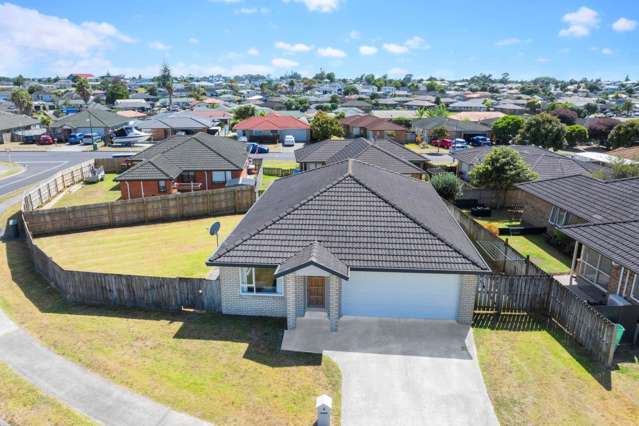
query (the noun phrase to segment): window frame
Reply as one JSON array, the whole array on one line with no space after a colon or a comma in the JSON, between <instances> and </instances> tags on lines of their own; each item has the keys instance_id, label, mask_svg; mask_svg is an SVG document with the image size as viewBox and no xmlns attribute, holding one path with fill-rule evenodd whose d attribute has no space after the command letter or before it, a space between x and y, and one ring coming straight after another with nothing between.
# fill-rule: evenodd
<instances>
[{"instance_id":1,"label":"window frame","mask_svg":"<svg viewBox=\"0 0 639 426\"><path fill-rule=\"evenodd\" d=\"M635 271L634 276L633 283L629 295L630 299L631 299L636 302L639 303L639 291L636 298L634 295L635 288L639 290L639 284L638 275Z\"/></svg>"},{"instance_id":2,"label":"window frame","mask_svg":"<svg viewBox=\"0 0 639 426\"><path fill-rule=\"evenodd\" d=\"M551 225L556 226L562 226L569 222L570 217L570 213L566 212L568 211L557 206L553 205L549 214L548 221Z\"/></svg>"},{"instance_id":3,"label":"window frame","mask_svg":"<svg viewBox=\"0 0 639 426\"><path fill-rule=\"evenodd\" d=\"M159 180L158 183L158 191L162 193L168 192L168 187L165 180Z\"/></svg>"},{"instance_id":4,"label":"window frame","mask_svg":"<svg viewBox=\"0 0 639 426\"><path fill-rule=\"evenodd\" d=\"M239 292L241 296L256 296L279 297L284 296L283 285L283 278L275 278L275 292L271 293L263 292L257 292L257 288L255 274L256 267L239 267L239 280L240 286ZM249 271L252 283L245 282L245 280L249 275ZM248 291L248 288L252 288L252 291Z\"/></svg>"},{"instance_id":5,"label":"window frame","mask_svg":"<svg viewBox=\"0 0 639 426\"><path fill-rule=\"evenodd\" d=\"M584 244L580 258L579 276L587 281L599 289L608 294L608 285L609 285L612 272L612 261L609 259L611 266L610 272L607 272L600 269L601 265L601 260L604 256ZM606 288L602 287L599 283L599 279L601 274L608 276ZM584 272L585 266L591 268L594 272L594 279L591 280ZM596 255L596 265L593 264L585 259L587 251L591 255Z\"/></svg>"},{"instance_id":6,"label":"window frame","mask_svg":"<svg viewBox=\"0 0 639 426\"><path fill-rule=\"evenodd\" d=\"M225 171L212 171L211 176L211 181L213 184L226 183L227 181L227 175ZM223 175L223 179L222 180L216 179L216 174L221 174Z\"/></svg>"}]
</instances>

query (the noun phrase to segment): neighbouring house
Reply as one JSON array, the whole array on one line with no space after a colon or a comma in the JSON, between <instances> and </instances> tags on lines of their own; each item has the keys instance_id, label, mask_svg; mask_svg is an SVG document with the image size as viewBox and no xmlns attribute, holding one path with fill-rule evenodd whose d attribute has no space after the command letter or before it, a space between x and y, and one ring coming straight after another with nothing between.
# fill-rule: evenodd
<instances>
[{"instance_id":1,"label":"neighbouring house","mask_svg":"<svg viewBox=\"0 0 639 426\"><path fill-rule=\"evenodd\" d=\"M340 120L347 138L353 138L364 137L371 140L382 139L393 139L399 142L405 142L407 138L407 134L408 130L404 127L394 123L392 121L370 115L354 115Z\"/></svg>"},{"instance_id":2,"label":"neighbouring house","mask_svg":"<svg viewBox=\"0 0 639 426\"><path fill-rule=\"evenodd\" d=\"M496 111L486 111L482 112L472 111L466 111L464 112L460 112L450 115L449 118L456 120L463 121L482 122L490 120L495 120L506 115L502 112Z\"/></svg>"},{"instance_id":3,"label":"neighbouring house","mask_svg":"<svg viewBox=\"0 0 639 426\"><path fill-rule=\"evenodd\" d=\"M29 116L21 114L16 114L0 111L0 135L2 135L0 139L1 143L7 143L11 142L17 132L21 132L30 130L39 125L39 121Z\"/></svg>"},{"instance_id":4,"label":"neighbouring house","mask_svg":"<svg viewBox=\"0 0 639 426\"><path fill-rule=\"evenodd\" d=\"M506 114L515 115L519 115L524 114L528 112L528 108L509 102L499 102L493 106L493 110Z\"/></svg>"},{"instance_id":5,"label":"neighbouring house","mask_svg":"<svg viewBox=\"0 0 639 426\"><path fill-rule=\"evenodd\" d=\"M488 109L483 103L484 99L469 99L471 100L460 101L452 103L448 106L448 110L453 112L466 111L476 111L478 112L483 111L487 111Z\"/></svg>"},{"instance_id":6,"label":"neighbouring house","mask_svg":"<svg viewBox=\"0 0 639 426\"><path fill-rule=\"evenodd\" d=\"M87 110L65 116L53 122L50 127L56 136L65 140L72 133L89 133L92 131L98 134L107 140L111 132L127 124L131 119L121 116L115 113L105 110L91 108Z\"/></svg>"},{"instance_id":7,"label":"neighbouring house","mask_svg":"<svg viewBox=\"0 0 639 426\"><path fill-rule=\"evenodd\" d=\"M513 145L508 147L518 152L522 158L538 176L539 180L576 175L589 175L593 172L602 168L602 166L589 162L579 161L550 151L533 145ZM465 180L468 180L470 171L486 157L497 146L482 146L468 149L456 152L450 155L457 161L457 174Z\"/></svg>"},{"instance_id":8,"label":"neighbouring house","mask_svg":"<svg viewBox=\"0 0 639 426\"><path fill-rule=\"evenodd\" d=\"M144 99L117 99L115 101L114 108L117 110L132 110L140 112L145 112L151 110L151 105Z\"/></svg>"},{"instance_id":9,"label":"neighbouring house","mask_svg":"<svg viewBox=\"0 0 639 426\"><path fill-rule=\"evenodd\" d=\"M127 162L132 166L115 178L119 182L122 199L142 198L179 192L189 192L241 185L254 185L254 180L248 177L247 169L249 160L244 144L232 139L200 133L190 136L176 136L154 145L128 159Z\"/></svg>"},{"instance_id":10,"label":"neighbouring house","mask_svg":"<svg viewBox=\"0 0 639 426\"><path fill-rule=\"evenodd\" d=\"M301 142L305 143L310 141L310 125L304 121L288 115L269 114L264 116L255 116L241 121L234 126L238 137L246 137L248 141L262 143L276 143L283 142L286 136L290 135L294 137L296 142Z\"/></svg>"},{"instance_id":11,"label":"neighbouring house","mask_svg":"<svg viewBox=\"0 0 639 426\"><path fill-rule=\"evenodd\" d=\"M579 283L578 290L585 299L593 303L623 304L628 302L639 305L639 283L635 277L639 271L637 261L639 254L639 178L603 181L584 175L566 177L532 182L516 185L522 192L521 199L524 210L522 222L536 226L545 226L549 235L574 241L571 275Z\"/></svg>"},{"instance_id":12,"label":"neighbouring house","mask_svg":"<svg viewBox=\"0 0 639 426\"><path fill-rule=\"evenodd\" d=\"M192 135L200 132L204 132L208 131L211 125L211 120L204 118L188 116L166 115L162 115L158 115L142 120L137 120L134 125L143 131L151 134L151 140L156 141L161 141L175 135Z\"/></svg>"},{"instance_id":13,"label":"neighbouring house","mask_svg":"<svg viewBox=\"0 0 639 426\"><path fill-rule=\"evenodd\" d=\"M491 271L430 184L353 159L350 159L277 180L257 201L234 230L207 261L207 265L220 267L221 310L224 314L280 317L287 318L288 329L295 329L298 318L310 313L326 323L326 328L337 332L340 316L423 318L437 320L454 320L467 324L471 322L478 276Z\"/></svg>"},{"instance_id":14,"label":"neighbouring house","mask_svg":"<svg viewBox=\"0 0 639 426\"><path fill-rule=\"evenodd\" d=\"M353 99L340 104L340 107L347 108L357 108L365 112L369 112L371 111L373 107L372 103L363 100Z\"/></svg>"},{"instance_id":15,"label":"neighbouring house","mask_svg":"<svg viewBox=\"0 0 639 426\"><path fill-rule=\"evenodd\" d=\"M430 142L432 139L432 129L439 127L444 127L448 132L448 137L452 139L456 138L460 138L468 140L475 136L482 136L491 137L492 133L492 129L485 125L471 121L457 120L445 117L430 117L413 121L412 128L414 132L422 137L424 141Z\"/></svg>"},{"instance_id":16,"label":"neighbouring house","mask_svg":"<svg viewBox=\"0 0 639 426\"><path fill-rule=\"evenodd\" d=\"M356 159L392 171L419 179L424 179L426 159L402 145L388 140L380 139L373 141L362 138L343 140L328 140L307 145L295 151L295 157L300 166L301 170L306 171L348 159Z\"/></svg>"}]
</instances>

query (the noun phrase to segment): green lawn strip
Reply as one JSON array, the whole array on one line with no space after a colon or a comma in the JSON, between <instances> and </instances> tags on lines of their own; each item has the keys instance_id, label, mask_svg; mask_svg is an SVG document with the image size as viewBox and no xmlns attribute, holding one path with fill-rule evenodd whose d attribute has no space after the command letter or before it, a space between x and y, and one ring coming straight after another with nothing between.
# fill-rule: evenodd
<instances>
[{"instance_id":1,"label":"green lawn strip","mask_svg":"<svg viewBox=\"0 0 639 426\"><path fill-rule=\"evenodd\" d=\"M269 159L265 159L262 164L262 167L275 168L290 169L294 169L298 168L298 163L293 160L283 160Z\"/></svg>"},{"instance_id":2,"label":"green lawn strip","mask_svg":"<svg viewBox=\"0 0 639 426\"><path fill-rule=\"evenodd\" d=\"M229 215L209 218L100 230L38 238L35 242L62 267L69 270L90 271L137 275L204 278L211 270L204 263L216 248L216 239L209 234L209 228L212 223L217 221L221 222L220 243L224 240L241 220L242 215Z\"/></svg>"},{"instance_id":3,"label":"green lawn strip","mask_svg":"<svg viewBox=\"0 0 639 426\"><path fill-rule=\"evenodd\" d=\"M259 188L260 191L264 191L268 189L272 183L279 179L279 177L275 176L263 175L263 178L261 184Z\"/></svg>"},{"instance_id":4,"label":"green lawn strip","mask_svg":"<svg viewBox=\"0 0 639 426\"><path fill-rule=\"evenodd\" d=\"M82 187L74 192L63 195L53 206L53 208L74 206L91 204L115 201L120 199L121 193L119 187L119 183L114 180L117 174L110 173L105 175L104 181L90 184L88 183L82 184Z\"/></svg>"},{"instance_id":5,"label":"green lawn strip","mask_svg":"<svg viewBox=\"0 0 639 426\"><path fill-rule=\"evenodd\" d=\"M619 369L613 370L610 377L612 389L608 390L600 383L608 373L605 369L591 362L589 356L577 345L568 338L545 330L540 324L528 317L512 318L514 327L501 326L473 329L482 373L492 402L501 424L531 424L574 425L579 424L602 425L631 425L639 423L639 366L635 360L625 361L619 364ZM523 328L516 331L511 330L515 328Z\"/></svg>"},{"instance_id":6,"label":"green lawn strip","mask_svg":"<svg viewBox=\"0 0 639 426\"><path fill-rule=\"evenodd\" d=\"M312 424L315 419L315 398L325 392L339 402L339 371L334 364L318 355L284 352L279 350L286 321L282 319L227 316L209 314L155 312L131 309L103 308L69 304L34 271L24 243L19 240L0 244L0 306L5 312L44 344L60 354L117 383L175 409L218 424L255 425ZM155 247L147 247L142 252L130 253L140 259L154 255ZM100 250L97 244L92 251L82 255L111 254ZM171 256L178 257L183 255L179 246L173 248Z\"/></svg>"},{"instance_id":7,"label":"green lawn strip","mask_svg":"<svg viewBox=\"0 0 639 426\"><path fill-rule=\"evenodd\" d=\"M430 144L422 145L415 143L407 143L409 144L404 144L404 148L405 147L417 153L422 154L432 154L436 153L447 154L448 150L443 148L439 148L431 145Z\"/></svg>"},{"instance_id":8,"label":"green lawn strip","mask_svg":"<svg viewBox=\"0 0 639 426\"><path fill-rule=\"evenodd\" d=\"M505 240L507 238L510 246L524 256L530 256L531 261L541 269L550 274L557 274L568 273L570 270L571 262L569 258L547 242L544 235L525 235L521 236L500 236L498 237ZM507 217L504 211L493 210L493 216L488 218L475 218L475 220L484 226L491 225L495 230L501 227L515 226L520 224L520 220L513 220Z\"/></svg>"},{"instance_id":9,"label":"green lawn strip","mask_svg":"<svg viewBox=\"0 0 639 426\"><path fill-rule=\"evenodd\" d=\"M91 421L80 414L67 407L57 400L42 393L34 386L20 376L5 364L0 363L0 418L11 424L20 425L92 425Z\"/></svg>"},{"instance_id":10,"label":"green lawn strip","mask_svg":"<svg viewBox=\"0 0 639 426\"><path fill-rule=\"evenodd\" d=\"M19 173L25 168L21 165L16 163L0 161L0 180L4 179Z\"/></svg>"}]
</instances>

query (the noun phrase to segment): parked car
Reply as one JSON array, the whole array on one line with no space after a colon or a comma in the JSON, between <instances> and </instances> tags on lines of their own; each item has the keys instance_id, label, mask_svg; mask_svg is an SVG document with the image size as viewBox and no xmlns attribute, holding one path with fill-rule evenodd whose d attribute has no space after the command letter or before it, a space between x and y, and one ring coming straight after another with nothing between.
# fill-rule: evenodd
<instances>
[{"instance_id":1,"label":"parked car","mask_svg":"<svg viewBox=\"0 0 639 426\"><path fill-rule=\"evenodd\" d=\"M269 148L266 146L251 142L252 143L247 143L246 146L247 152L251 153L252 154L265 154L269 152Z\"/></svg>"},{"instance_id":2,"label":"parked car","mask_svg":"<svg viewBox=\"0 0 639 426\"><path fill-rule=\"evenodd\" d=\"M435 139L431 141L431 145L442 148L449 149L452 144L452 140L447 138L443 138L445 139Z\"/></svg>"},{"instance_id":3,"label":"parked car","mask_svg":"<svg viewBox=\"0 0 639 426\"><path fill-rule=\"evenodd\" d=\"M461 151L468 149L470 149L470 146L465 140L461 139L455 139L455 140L449 149L449 153L453 153Z\"/></svg>"},{"instance_id":4,"label":"parked car","mask_svg":"<svg viewBox=\"0 0 639 426\"><path fill-rule=\"evenodd\" d=\"M67 138L67 143L72 145L77 144L81 144L85 135L82 133L71 133Z\"/></svg>"},{"instance_id":5,"label":"parked car","mask_svg":"<svg viewBox=\"0 0 639 426\"><path fill-rule=\"evenodd\" d=\"M57 143L57 139L48 134L44 133L46 134L41 135L37 142L38 145L51 145Z\"/></svg>"},{"instance_id":6,"label":"parked car","mask_svg":"<svg viewBox=\"0 0 639 426\"><path fill-rule=\"evenodd\" d=\"M91 134L84 134L82 141L83 146L84 145L90 145L94 142L97 143L101 141L102 140L101 136L97 133L93 132L93 137L92 139Z\"/></svg>"},{"instance_id":7,"label":"parked car","mask_svg":"<svg viewBox=\"0 0 639 426\"><path fill-rule=\"evenodd\" d=\"M492 142L488 137L484 136L474 136L473 138L472 136L470 143L471 145L476 147L485 146L491 146Z\"/></svg>"},{"instance_id":8,"label":"parked car","mask_svg":"<svg viewBox=\"0 0 639 426\"><path fill-rule=\"evenodd\" d=\"M238 139L239 142L246 142L244 143L248 142L248 138L245 136L240 136Z\"/></svg>"},{"instance_id":9,"label":"parked car","mask_svg":"<svg viewBox=\"0 0 639 426\"><path fill-rule=\"evenodd\" d=\"M286 135L283 142L283 146L295 146L295 140L294 136L290 135Z\"/></svg>"}]
</instances>

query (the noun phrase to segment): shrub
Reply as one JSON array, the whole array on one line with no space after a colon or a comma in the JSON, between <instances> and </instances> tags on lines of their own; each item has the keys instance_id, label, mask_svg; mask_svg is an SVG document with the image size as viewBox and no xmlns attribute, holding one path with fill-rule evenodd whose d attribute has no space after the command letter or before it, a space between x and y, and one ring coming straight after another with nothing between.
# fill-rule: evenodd
<instances>
[{"instance_id":1,"label":"shrub","mask_svg":"<svg viewBox=\"0 0 639 426\"><path fill-rule=\"evenodd\" d=\"M566 128L566 139L568 146L572 147L576 146L580 142L584 142L588 140L588 130L584 126L578 125L571 125Z\"/></svg>"},{"instance_id":2,"label":"shrub","mask_svg":"<svg viewBox=\"0 0 639 426\"><path fill-rule=\"evenodd\" d=\"M602 144L607 142L608 137L613 128L620 123L619 121L611 118L604 117L600 117L593 120L589 122L587 126L590 139L595 140Z\"/></svg>"},{"instance_id":3,"label":"shrub","mask_svg":"<svg viewBox=\"0 0 639 426\"><path fill-rule=\"evenodd\" d=\"M577 113L569 109L560 108L553 110L550 114L558 118L563 124L568 125L574 125L578 117Z\"/></svg>"},{"instance_id":4,"label":"shrub","mask_svg":"<svg viewBox=\"0 0 639 426\"><path fill-rule=\"evenodd\" d=\"M495 139L497 144L508 144L517 134L526 121L521 117L513 115L507 115L502 117L501 117L494 122L492 128Z\"/></svg>"},{"instance_id":5,"label":"shrub","mask_svg":"<svg viewBox=\"0 0 639 426\"><path fill-rule=\"evenodd\" d=\"M561 149L565 141L565 126L554 116L547 113L542 113L529 118L519 132L516 139L516 144L527 145L535 145L547 148Z\"/></svg>"},{"instance_id":6,"label":"shrub","mask_svg":"<svg viewBox=\"0 0 639 426\"><path fill-rule=\"evenodd\" d=\"M614 127L608 136L608 141L612 148L627 147L639 144L639 119L633 119L620 123Z\"/></svg>"},{"instance_id":7,"label":"shrub","mask_svg":"<svg viewBox=\"0 0 639 426\"><path fill-rule=\"evenodd\" d=\"M431 179L431 183L435 189L441 197L447 200L452 201L456 198L462 195L462 184L460 180L452 173L445 172L447 173L441 173L434 175Z\"/></svg>"}]
</instances>

